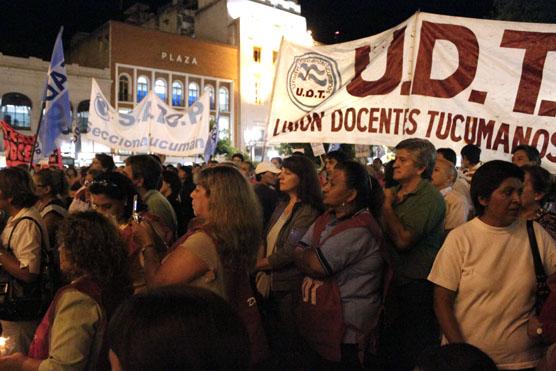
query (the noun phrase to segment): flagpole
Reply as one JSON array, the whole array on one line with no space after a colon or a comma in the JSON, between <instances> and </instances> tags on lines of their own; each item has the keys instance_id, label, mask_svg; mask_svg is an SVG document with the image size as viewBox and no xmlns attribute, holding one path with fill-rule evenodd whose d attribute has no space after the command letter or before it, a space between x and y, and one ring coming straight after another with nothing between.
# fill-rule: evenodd
<instances>
[{"instance_id":1,"label":"flagpole","mask_svg":"<svg viewBox=\"0 0 556 371\"><path fill-rule=\"evenodd\" d=\"M34 157L36 150L38 138L39 133L41 125L46 104L46 101L43 99L40 112L37 128L34 139L33 148L29 165L29 170L33 169L32 168Z\"/></svg>"}]
</instances>

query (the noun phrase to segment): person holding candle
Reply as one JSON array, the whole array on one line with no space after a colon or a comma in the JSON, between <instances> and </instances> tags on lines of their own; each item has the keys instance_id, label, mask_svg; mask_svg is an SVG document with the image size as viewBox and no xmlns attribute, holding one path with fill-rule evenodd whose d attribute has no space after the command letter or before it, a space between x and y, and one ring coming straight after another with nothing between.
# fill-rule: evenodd
<instances>
[{"instance_id":1,"label":"person holding candle","mask_svg":"<svg viewBox=\"0 0 556 371\"><path fill-rule=\"evenodd\" d=\"M0 357L0 370L109 370L107 348L104 343L104 335L107 322L115 308L131 293L131 287L126 268L127 262L124 244L115 226L107 218L95 212L89 211L69 215L59 229L60 267L71 283L58 290L54 299L36 331L27 355L21 353Z\"/></svg>"}]
</instances>

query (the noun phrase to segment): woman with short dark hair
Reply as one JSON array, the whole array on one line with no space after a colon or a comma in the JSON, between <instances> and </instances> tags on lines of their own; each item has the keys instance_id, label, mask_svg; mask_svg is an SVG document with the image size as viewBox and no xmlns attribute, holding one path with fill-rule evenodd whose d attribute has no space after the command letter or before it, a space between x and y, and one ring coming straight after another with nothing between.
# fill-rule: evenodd
<instances>
[{"instance_id":1,"label":"woman with short dark hair","mask_svg":"<svg viewBox=\"0 0 556 371\"><path fill-rule=\"evenodd\" d=\"M523 187L523 171L512 163L497 160L486 163L476 171L471 184L471 194L477 215L474 219L450 232L438 254L428 279L435 284L435 310L444 336L443 343L466 342L478 347L489 355L500 369L520 369L535 368L545 349L540 341L542 326L533 337L529 337L527 327L529 318L535 318L533 313L536 284L535 272L526 222L519 218L521 192ZM533 223L532 227L538 243L538 248L545 271L549 275L556 271L556 243L540 225Z\"/></svg>"},{"instance_id":2,"label":"woman with short dark hair","mask_svg":"<svg viewBox=\"0 0 556 371\"><path fill-rule=\"evenodd\" d=\"M157 370L249 370L249 339L244 325L239 317L221 297L207 290L190 286L176 285L158 288L132 297L121 306L110 321L108 332L112 370L146 371Z\"/></svg>"}]
</instances>

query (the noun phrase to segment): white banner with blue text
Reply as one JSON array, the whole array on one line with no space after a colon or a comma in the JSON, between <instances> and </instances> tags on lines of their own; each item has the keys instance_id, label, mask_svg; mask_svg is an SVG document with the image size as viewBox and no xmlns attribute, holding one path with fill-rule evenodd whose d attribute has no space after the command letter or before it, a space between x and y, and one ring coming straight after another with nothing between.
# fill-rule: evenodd
<instances>
[{"instance_id":1,"label":"white banner with blue text","mask_svg":"<svg viewBox=\"0 0 556 371\"><path fill-rule=\"evenodd\" d=\"M111 106L94 79L93 78L89 110L87 138L115 149L137 152L149 152L174 156L190 156L203 154L209 133L210 110L209 105L209 95L205 93L192 105L183 111L175 110L162 101L154 92L150 91L132 111L128 113L119 112Z\"/></svg>"}]
</instances>

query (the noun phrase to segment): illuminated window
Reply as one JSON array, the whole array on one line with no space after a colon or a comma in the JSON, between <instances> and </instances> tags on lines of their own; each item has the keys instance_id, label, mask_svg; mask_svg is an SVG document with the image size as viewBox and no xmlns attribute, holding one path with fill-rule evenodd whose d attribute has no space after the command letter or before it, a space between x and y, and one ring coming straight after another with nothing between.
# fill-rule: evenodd
<instances>
[{"instance_id":1,"label":"illuminated window","mask_svg":"<svg viewBox=\"0 0 556 371\"><path fill-rule=\"evenodd\" d=\"M190 106L195 103L195 102L199 97L199 85L194 82L190 82L188 86L188 106Z\"/></svg>"},{"instance_id":2,"label":"illuminated window","mask_svg":"<svg viewBox=\"0 0 556 371\"><path fill-rule=\"evenodd\" d=\"M219 100L218 102L220 111L227 112L229 111L229 92L227 88L225 87L220 87L219 90Z\"/></svg>"},{"instance_id":3,"label":"illuminated window","mask_svg":"<svg viewBox=\"0 0 556 371\"><path fill-rule=\"evenodd\" d=\"M161 79L157 79L155 82L155 86L154 91L155 89L155 94L159 97L164 101L166 101L167 95L167 85L165 80Z\"/></svg>"},{"instance_id":4,"label":"illuminated window","mask_svg":"<svg viewBox=\"0 0 556 371\"><path fill-rule=\"evenodd\" d=\"M79 103L77 107L77 123L79 130L80 133L83 134L88 132L88 127L89 105L89 100L84 100Z\"/></svg>"},{"instance_id":5,"label":"illuminated window","mask_svg":"<svg viewBox=\"0 0 556 371\"><path fill-rule=\"evenodd\" d=\"M255 102L256 104L260 104L262 103L261 94L261 82L258 80L256 80L254 84L254 92Z\"/></svg>"},{"instance_id":6,"label":"illuminated window","mask_svg":"<svg viewBox=\"0 0 556 371\"><path fill-rule=\"evenodd\" d=\"M229 117L224 116L220 116L219 118L218 127L219 132L218 134L218 138L221 139L229 139L230 137L230 121Z\"/></svg>"},{"instance_id":7,"label":"illuminated window","mask_svg":"<svg viewBox=\"0 0 556 371\"><path fill-rule=\"evenodd\" d=\"M17 129L31 129L31 114L32 104L30 99L25 95L18 93L8 93L2 96L0 110L3 120L10 124L13 127Z\"/></svg>"},{"instance_id":8,"label":"illuminated window","mask_svg":"<svg viewBox=\"0 0 556 371\"><path fill-rule=\"evenodd\" d=\"M182 83L178 81L174 81L172 85L172 104L175 106L183 106L183 101L184 103L183 96L183 87Z\"/></svg>"},{"instance_id":9,"label":"illuminated window","mask_svg":"<svg viewBox=\"0 0 556 371\"><path fill-rule=\"evenodd\" d=\"M253 47L253 58L254 62L259 63L261 62L261 48L259 47Z\"/></svg>"},{"instance_id":10,"label":"illuminated window","mask_svg":"<svg viewBox=\"0 0 556 371\"><path fill-rule=\"evenodd\" d=\"M119 78L118 93L118 100L121 101L129 101L129 86L130 80L129 82L129 77L125 75L121 75Z\"/></svg>"},{"instance_id":11,"label":"illuminated window","mask_svg":"<svg viewBox=\"0 0 556 371\"><path fill-rule=\"evenodd\" d=\"M148 87L148 79L144 76L140 76L137 81L137 102L139 102L147 95Z\"/></svg>"},{"instance_id":12,"label":"illuminated window","mask_svg":"<svg viewBox=\"0 0 556 371\"><path fill-rule=\"evenodd\" d=\"M210 106L210 110L215 110L215 94L214 87L211 85L206 85L204 89L209 94Z\"/></svg>"},{"instance_id":13,"label":"illuminated window","mask_svg":"<svg viewBox=\"0 0 556 371\"><path fill-rule=\"evenodd\" d=\"M274 64L277 61L278 57L278 53L277 51L273 51L272 54L272 58Z\"/></svg>"}]
</instances>

